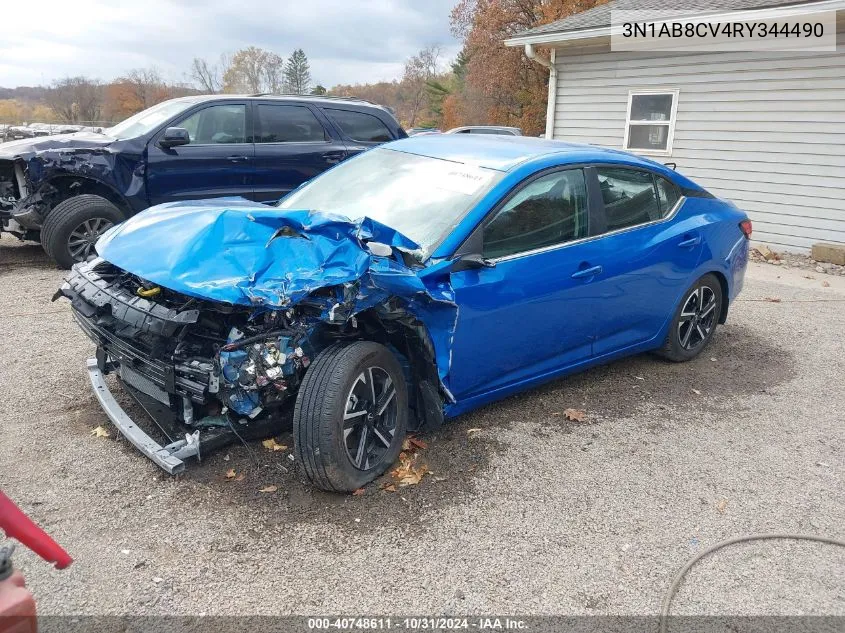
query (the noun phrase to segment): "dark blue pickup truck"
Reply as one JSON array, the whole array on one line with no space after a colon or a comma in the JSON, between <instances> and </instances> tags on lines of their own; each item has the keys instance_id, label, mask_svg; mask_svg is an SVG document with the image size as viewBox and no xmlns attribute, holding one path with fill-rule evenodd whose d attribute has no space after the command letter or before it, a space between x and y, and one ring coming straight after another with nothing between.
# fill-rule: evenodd
<instances>
[{"instance_id":1,"label":"dark blue pickup truck","mask_svg":"<svg viewBox=\"0 0 845 633\"><path fill-rule=\"evenodd\" d=\"M40 240L46 252L63 268L89 256L98 237L109 227L146 208L159 203L226 196L241 196L257 202L274 202L309 179L341 161L372 146L407 136L387 108L353 98L256 95L216 95L179 98L163 102L99 133L88 132L0 143L0 230L26 240Z\"/></svg>"}]
</instances>

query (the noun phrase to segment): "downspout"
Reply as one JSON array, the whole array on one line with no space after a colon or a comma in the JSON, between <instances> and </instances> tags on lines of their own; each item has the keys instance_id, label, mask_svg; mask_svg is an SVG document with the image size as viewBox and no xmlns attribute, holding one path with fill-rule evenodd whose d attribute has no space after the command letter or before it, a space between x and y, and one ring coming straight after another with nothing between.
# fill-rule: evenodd
<instances>
[{"instance_id":1,"label":"downspout","mask_svg":"<svg viewBox=\"0 0 845 633\"><path fill-rule=\"evenodd\" d=\"M547 104L545 139L553 139L557 90L557 68L555 63L556 55L556 49L551 49L550 59L547 60L537 54L532 44L525 44L525 55L530 59L549 69L549 76Z\"/></svg>"}]
</instances>

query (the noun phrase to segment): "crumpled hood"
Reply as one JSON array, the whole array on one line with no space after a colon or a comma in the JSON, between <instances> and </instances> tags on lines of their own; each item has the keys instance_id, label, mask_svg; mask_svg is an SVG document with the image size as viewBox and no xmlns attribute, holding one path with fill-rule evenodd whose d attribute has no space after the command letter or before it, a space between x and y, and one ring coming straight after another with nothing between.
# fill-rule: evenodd
<instances>
[{"instance_id":1,"label":"crumpled hood","mask_svg":"<svg viewBox=\"0 0 845 633\"><path fill-rule=\"evenodd\" d=\"M447 273L440 274L442 263L416 270L409 268L395 251L392 256L376 256L366 247L366 242L378 242L409 251L419 249L418 245L397 231L366 217L353 221L341 216L303 210L284 210L237 198L163 204L150 208L108 231L96 244L97 253L107 261L150 282L193 297L261 308L286 308L294 305L316 290L331 287L343 289L325 305L323 320L335 322L398 297L403 300L405 311L423 323L433 346L440 379L444 381L449 369L451 344L457 318L457 308Z\"/></svg>"},{"instance_id":2,"label":"crumpled hood","mask_svg":"<svg viewBox=\"0 0 845 633\"><path fill-rule=\"evenodd\" d=\"M80 132L76 133L21 139L0 143L0 158L12 158L23 155L34 154L44 151L55 150L98 149L112 144L116 139L106 135L89 132Z\"/></svg>"},{"instance_id":3,"label":"crumpled hood","mask_svg":"<svg viewBox=\"0 0 845 633\"><path fill-rule=\"evenodd\" d=\"M351 221L341 216L303 210L283 210L238 198L219 199L162 204L138 214L106 233L97 244L97 253L111 263L144 279L190 296L236 304L287 307L318 288L346 283L359 279L371 266L372 258L363 241L375 241L410 250L419 248L415 243L392 229L370 219Z\"/></svg>"}]
</instances>

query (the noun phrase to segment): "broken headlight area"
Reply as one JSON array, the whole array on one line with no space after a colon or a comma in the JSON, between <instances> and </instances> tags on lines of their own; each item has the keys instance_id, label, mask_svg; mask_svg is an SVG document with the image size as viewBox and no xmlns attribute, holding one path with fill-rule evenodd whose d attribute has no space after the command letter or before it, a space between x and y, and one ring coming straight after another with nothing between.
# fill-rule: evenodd
<instances>
[{"instance_id":1,"label":"broken headlight area","mask_svg":"<svg viewBox=\"0 0 845 633\"><path fill-rule=\"evenodd\" d=\"M281 429L292 407L299 384L315 352L314 339L320 339L313 326L296 320L299 310L259 310L196 299L156 286L99 259L75 266L55 296L70 298L75 319L97 346L97 369L103 374L114 373L171 442L163 448L181 457L200 456L203 449L218 447L241 438L259 437Z\"/></svg>"}]
</instances>

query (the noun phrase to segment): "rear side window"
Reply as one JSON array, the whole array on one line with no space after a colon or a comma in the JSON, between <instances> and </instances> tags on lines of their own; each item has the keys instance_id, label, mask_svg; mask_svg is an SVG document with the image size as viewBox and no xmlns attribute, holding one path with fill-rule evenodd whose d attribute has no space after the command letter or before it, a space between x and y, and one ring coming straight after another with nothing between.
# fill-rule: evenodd
<instances>
[{"instance_id":1,"label":"rear side window","mask_svg":"<svg viewBox=\"0 0 845 633\"><path fill-rule=\"evenodd\" d=\"M653 221L662 218L653 176L650 172L619 168L597 167L597 173L604 205L608 231L613 231Z\"/></svg>"},{"instance_id":2,"label":"rear side window","mask_svg":"<svg viewBox=\"0 0 845 633\"><path fill-rule=\"evenodd\" d=\"M386 142L394 139L386 125L377 117L364 113L339 109L325 108L326 112L348 138L362 142Z\"/></svg>"},{"instance_id":3,"label":"rear side window","mask_svg":"<svg viewBox=\"0 0 845 633\"><path fill-rule=\"evenodd\" d=\"M257 108L255 143L313 142L321 142L326 140L325 130L311 110L304 106L275 105L259 104Z\"/></svg>"},{"instance_id":4,"label":"rear side window","mask_svg":"<svg viewBox=\"0 0 845 633\"><path fill-rule=\"evenodd\" d=\"M578 168L546 174L525 185L501 208L483 230L483 255L490 259L503 257L564 243L587 236L587 199L584 172Z\"/></svg>"},{"instance_id":5,"label":"rear side window","mask_svg":"<svg viewBox=\"0 0 845 633\"><path fill-rule=\"evenodd\" d=\"M192 144L220 144L245 143L245 131L246 109L244 105L228 104L222 104L204 108L182 120L177 126L187 130Z\"/></svg>"},{"instance_id":6,"label":"rear side window","mask_svg":"<svg viewBox=\"0 0 845 633\"><path fill-rule=\"evenodd\" d=\"M664 178L659 176L655 176L655 182L657 187L659 206L661 218L666 217L676 204L680 197L680 193L677 187L671 182Z\"/></svg>"}]
</instances>

